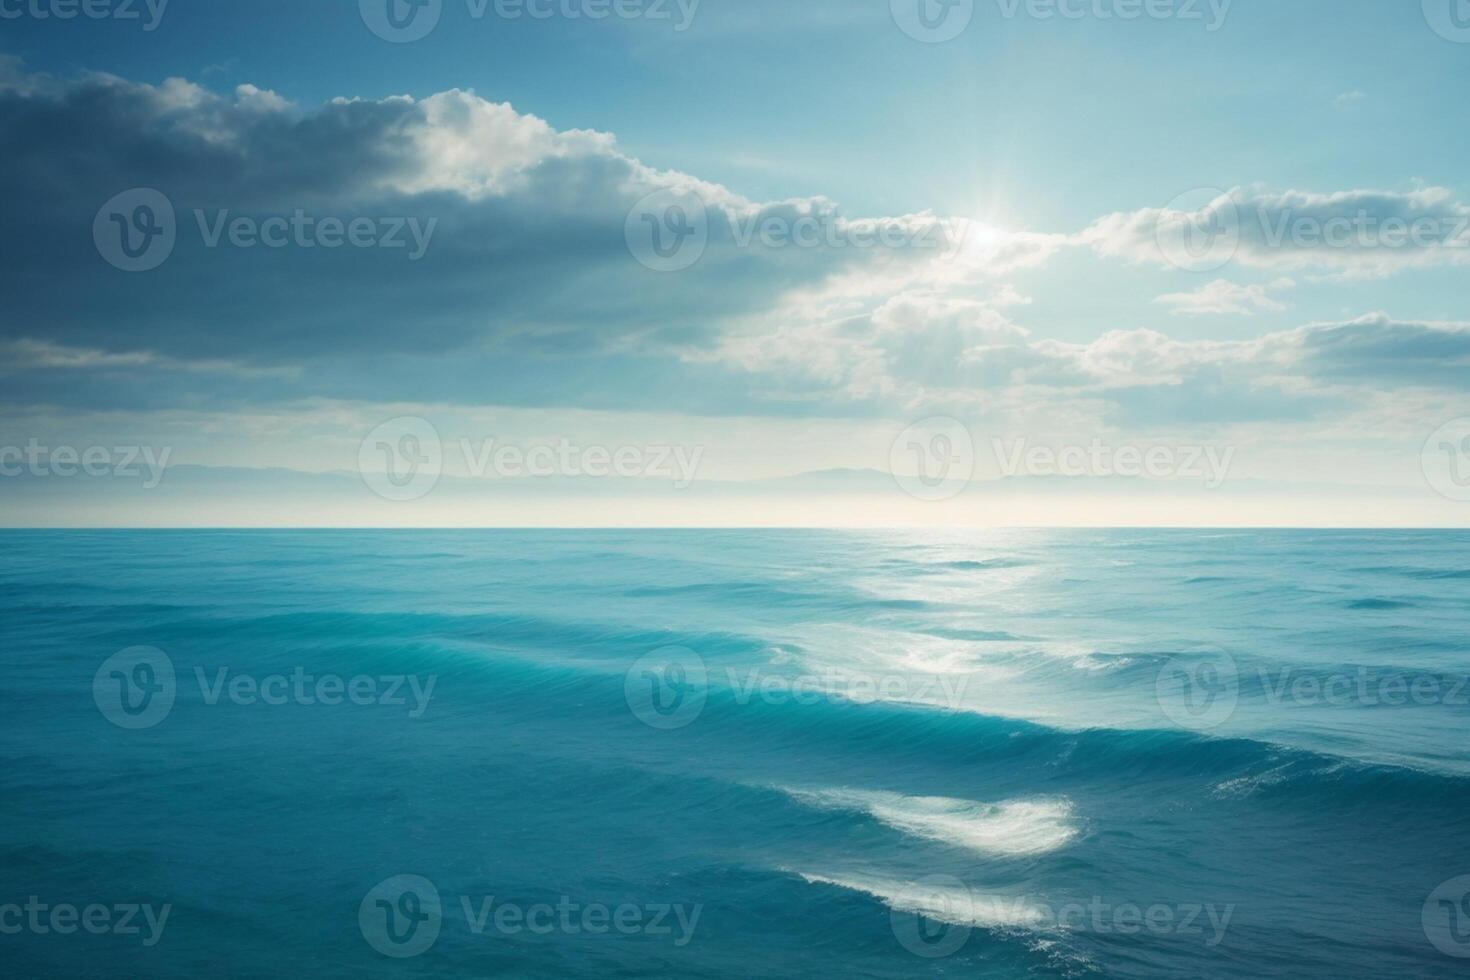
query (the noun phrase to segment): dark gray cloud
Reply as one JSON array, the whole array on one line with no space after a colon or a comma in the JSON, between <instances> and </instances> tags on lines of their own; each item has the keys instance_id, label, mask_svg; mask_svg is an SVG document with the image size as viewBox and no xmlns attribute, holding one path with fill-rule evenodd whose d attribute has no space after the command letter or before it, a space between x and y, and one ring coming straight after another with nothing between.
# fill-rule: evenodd
<instances>
[{"instance_id":1,"label":"dark gray cloud","mask_svg":"<svg viewBox=\"0 0 1470 980\"><path fill-rule=\"evenodd\" d=\"M669 275L640 266L624 240L628 212L643 195L688 179L652 172L596 134L558 133L540 121L461 92L426 100L340 101L303 111L252 88L224 97L176 80L154 88L99 75L68 82L22 76L0 84L0 196L0 233L10 245L2 272L8 309L0 337L117 352L143 351L164 357L306 368L314 378L331 379L330 361L436 356L558 358L641 351L666 363L670 349L707 345L727 318L766 309L784 289L818 281L853 258L834 250L732 248L737 230L724 210L711 209L709 253L689 270ZM178 238L166 261L148 272L128 273L109 266L93 243L93 223L103 202L131 188L156 188L175 209ZM374 218L375 234L405 242L405 248L231 246L230 221L291 219L299 210L307 220ZM750 208L718 188L696 187L715 202ZM425 232L423 257L413 260L415 226ZM778 205L750 217L797 206Z\"/></svg>"}]
</instances>

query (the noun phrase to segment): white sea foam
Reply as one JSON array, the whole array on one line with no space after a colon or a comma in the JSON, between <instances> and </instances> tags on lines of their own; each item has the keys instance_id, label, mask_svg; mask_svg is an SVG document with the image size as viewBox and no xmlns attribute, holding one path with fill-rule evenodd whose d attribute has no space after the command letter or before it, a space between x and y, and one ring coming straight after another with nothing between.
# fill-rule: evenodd
<instances>
[{"instance_id":1,"label":"white sea foam","mask_svg":"<svg viewBox=\"0 0 1470 980\"><path fill-rule=\"evenodd\" d=\"M803 684L833 698L864 704L876 702L905 704L950 711L977 710L993 713L998 709L986 699L987 692L999 692L1016 673L1014 669L984 662L984 656L975 643L891 630L823 624L820 630L793 633L797 652L774 648L770 655L770 666L799 671Z\"/></svg>"},{"instance_id":2,"label":"white sea foam","mask_svg":"<svg viewBox=\"0 0 1470 980\"><path fill-rule=\"evenodd\" d=\"M1014 671L1000 668L987 661L985 650L976 643L911 632L825 623L804 636L804 658L808 666L849 670L853 672L927 676L932 675L963 675L977 677L988 683L998 682L1013 676Z\"/></svg>"},{"instance_id":3,"label":"white sea foam","mask_svg":"<svg viewBox=\"0 0 1470 980\"><path fill-rule=\"evenodd\" d=\"M797 872L806 882L813 884L824 884L860 892L873 896L895 911L915 914L952 925L988 928L1010 928L1043 929L1051 925L1046 912L1023 897L980 894L958 883L916 882L859 874L832 876Z\"/></svg>"},{"instance_id":4,"label":"white sea foam","mask_svg":"<svg viewBox=\"0 0 1470 980\"><path fill-rule=\"evenodd\" d=\"M912 836L965 848L985 855L1031 856L1062 848L1077 836L1071 803L1065 799L1036 799L987 803L940 797L914 797L891 793L848 790L792 790L787 792L802 803L820 808L864 811L886 825Z\"/></svg>"}]
</instances>

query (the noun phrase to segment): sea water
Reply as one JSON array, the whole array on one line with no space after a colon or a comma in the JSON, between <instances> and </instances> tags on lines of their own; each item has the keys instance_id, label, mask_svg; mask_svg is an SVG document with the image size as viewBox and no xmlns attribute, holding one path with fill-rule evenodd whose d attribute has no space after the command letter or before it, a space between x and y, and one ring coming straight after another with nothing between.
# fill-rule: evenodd
<instances>
[{"instance_id":1,"label":"sea water","mask_svg":"<svg viewBox=\"0 0 1470 980\"><path fill-rule=\"evenodd\" d=\"M0 571L0 956L12 976L617 977L1457 977L1470 967L1470 535L1451 532L1097 531L562 531L3 532Z\"/></svg>"}]
</instances>

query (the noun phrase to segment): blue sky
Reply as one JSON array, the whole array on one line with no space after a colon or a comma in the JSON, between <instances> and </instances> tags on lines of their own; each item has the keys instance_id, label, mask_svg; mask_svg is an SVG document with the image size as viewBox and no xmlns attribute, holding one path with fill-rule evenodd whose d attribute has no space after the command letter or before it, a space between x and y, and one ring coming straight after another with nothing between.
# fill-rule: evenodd
<instances>
[{"instance_id":1,"label":"blue sky","mask_svg":"<svg viewBox=\"0 0 1470 980\"><path fill-rule=\"evenodd\" d=\"M699 443L711 478L738 484L826 469L889 470L895 437L921 419L959 418L982 448L995 439L1234 448L1233 487L1272 487L1290 520L1307 521L1323 481L1364 497L1341 521L1368 522L1392 493L1395 522L1464 523L1463 508L1425 478L1425 438L1470 411L1470 310L1467 299L1470 44L1455 39L1464 0L1149 1L1168 16L1121 18L1131 0L1059 0L1074 16L1044 16L1048 1L975 0L970 22L953 40L929 44L900 29L904 6L940 0L701 0L658 4L667 17L570 17L598 0L542 0L549 17L474 16L470 0L444 0L437 26L422 40L392 44L370 31L357 0L236 4L170 0L150 31L141 19L40 17L56 0L2 0L0 13L0 113L10 242L4 443L168 442L183 466L352 471L364 432L385 418L426 417L481 439ZM423 249L264 247L209 238L210 222L299 212L419 228ZM141 188L157 190L177 214L178 241L161 267L129 273L101 261L90 230L105 201ZM670 194L710 215L707 248L690 268L668 273L631 261L623 221L653 194ZM1161 228L1180 217L1228 230L1228 251L1196 268L1161 247ZM812 248L740 243L759 222L816 226L832 237ZM895 235L901 247L851 247L866 218ZM1185 522L1215 523L1219 495L1180 507ZM980 520L952 500L924 512L924 522ZM1322 243L1322 228L1356 220L1352 241ZM1097 501L1098 523L1129 522L1155 505L1122 514ZM1412 243L1394 240L1396 224L1422 230Z\"/></svg>"},{"instance_id":2,"label":"blue sky","mask_svg":"<svg viewBox=\"0 0 1470 980\"><path fill-rule=\"evenodd\" d=\"M154 84L173 74L225 88L248 81L308 104L347 94L370 98L468 88L568 129L613 131L630 154L739 188L757 199L824 194L865 213L968 209L990 197L1017 222L1040 228L1131 207L1161 187L1262 180L1280 185L1385 186L1413 178L1453 187L1470 140L1462 119L1465 50L1430 32L1415 5L1352 0L1232 3L1220 30L1196 20L1042 20L1002 14L1001 0L981 0L969 30L948 44L918 44L895 29L886 3L863 1L702 0L687 31L661 20L472 19L465 0L448 0L439 28L416 44L387 45L363 27L353 0L267 0L249 5L172 0L153 33L109 21L16 21L4 23L5 48L36 68L63 73L95 69ZM1350 114L1334 109L1334 99L1353 91L1363 95Z\"/></svg>"}]
</instances>

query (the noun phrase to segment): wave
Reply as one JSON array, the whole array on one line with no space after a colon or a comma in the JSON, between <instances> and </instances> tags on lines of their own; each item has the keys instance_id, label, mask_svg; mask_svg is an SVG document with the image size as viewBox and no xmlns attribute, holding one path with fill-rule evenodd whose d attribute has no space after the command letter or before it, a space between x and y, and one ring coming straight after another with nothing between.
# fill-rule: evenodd
<instances>
[{"instance_id":1,"label":"wave","mask_svg":"<svg viewBox=\"0 0 1470 980\"><path fill-rule=\"evenodd\" d=\"M818 753L829 750L897 770L907 766L929 768L937 757L946 760L946 767L982 775L1001 784L1029 784L1042 772L1051 784L1048 798L1073 797L1093 786L1152 785L1208 794L1218 786L1232 796L1247 793L1260 803L1292 809L1332 806L1369 809L1385 817L1392 813L1416 823L1437 815L1460 821L1470 810L1470 776L1452 759L1421 764L1334 754L1256 737L1230 737L1163 728L1066 728L1018 718L949 708L937 685L932 699L851 699L835 696L764 698L725 684L726 674L711 661L705 705L686 733L712 746L738 741L750 751ZM501 651L475 657L466 649L467 661L486 683L483 692L503 710L531 711L533 706L577 704L579 720L606 735L633 720L624 701L622 660L585 661ZM907 820L957 816L936 804L922 818L912 806ZM847 801L844 808L866 811L882 797ZM572 721L563 708L556 713L564 725ZM959 805L986 806L962 800Z\"/></svg>"},{"instance_id":2,"label":"wave","mask_svg":"<svg viewBox=\"0 0 1470 980\"><path fill-rule=\"evenodd\" d=\"M911 632L943 639L980 643L999 642L1026 642L1029 638L1004 631L930 626L932 627L915 627Z\"/></svg>"},{"instance_id":3,"label":"wave","mask_svg":"<svg viewBox=\"0 0 1470 980\"><path fill-rule=\"evenodd\" d=\"M917 882L869 875L830 875L802 872L794 872L809 884L821 884L861 892L874 897L894 911L919 915L952 925L986 928L1018 928L1038 930L1047 926L1050 921L1044 910L1023 898L978 893L958 882L952 884L931 880Z\"/></svg>"},{"instance_id":4,"label":"wave","mask_svg":"<svg viewBox=\"0 0 1470 980\"><path fill-rule=\"evenodd\" d=\"M1396 812L1419 821L1429 812L1459 815L1470 811L1470 777L1458 771L1352 758L1255 738L1217 736L1163 728L1066 730L1020 719L964 711L954 712L884 701L860 704L827 701L793 710L785 704L735 703L728 693L712 690L700 724L717 738L729 727L748 732L753 728L779 745L829 743L866 759L886 758L896 765L942 757L956 768L975 767L997 778L1045 772L1053 784L1158 785L1173 781L1213 786L1246 777L1259 801L1290 808L1332 805ZM1250 780L1272 772L1270 781Z\"/></svg>"},{"instance_id":5,"label":"wave","mask_svg":"<svg viewBox=\"0 0 1470 980\"><path fill-rule=\"evenodd\" d=\"M1470 569L1441 569L1399 566L1377 566L1364 568L1352 569L1353 572L1369 574L1382 574L1399 575L1409 578L1429 581L1470 579Z\"/></svg>"},{"instance_id":6,"label":"wave","mask_svg":"<svg viewBox=\"0 0 1470 980\"><path fill-rule=\"evenodd\" d=\"M937 563L937 567L959 570L972 570L1005 569L1028 567L1034 563L1020 559L997 558L985 560L960 560Z\"/></svg>"},{"instance_id":7,"label":"wave","mask_svg":"<svg viewBox=\"0 0 1470 980\"><path fill-rule=\"evenodd\" d=\"M1071 822L1073 811L1070 801L1063 799L1014 800L995 804L940 797L913 797L894 793L847 790L785 790L792 798L815 808L864 811L886 825L912 836L966 849L985 855L1031 856L1059 849L1073 840L1079 832Z\"/></svg>"},{"instance_id":8,"label":"wave","mask_svg":"<svg viewBox=\"0 0 1470 980\"><path fill-rule=\"evenodd\" d=\"M1408 608L1414 608L1416 604L1409 601L1378 598L1364 598L1348 601L1343 604L1346 608L1354 610L1392 610Z\"/></svg>"}]
</instances>

